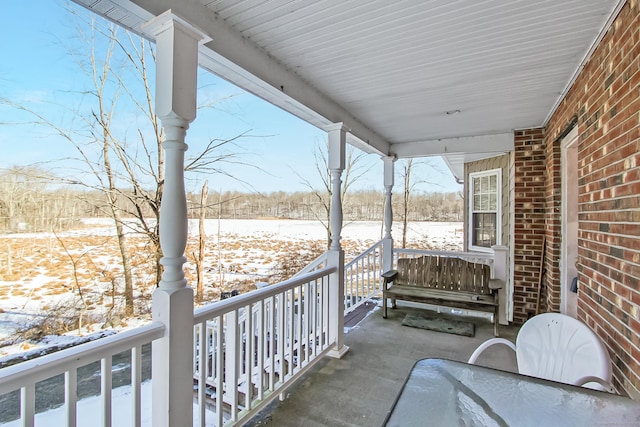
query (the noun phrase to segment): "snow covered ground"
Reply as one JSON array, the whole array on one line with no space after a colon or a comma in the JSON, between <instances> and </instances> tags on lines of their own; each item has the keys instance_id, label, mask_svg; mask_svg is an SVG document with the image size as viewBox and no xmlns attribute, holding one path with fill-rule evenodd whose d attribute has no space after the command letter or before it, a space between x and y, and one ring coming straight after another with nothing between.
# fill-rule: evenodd
<instances>
[{"instance_id":1,"label":"snow covered ground","mask_svg":"<svg viewBox=\"0 0 640 427\"><path fill-rule=\"evenodd\" d=\"M87 320L106 313L115 305L112 279L118 264L117 247L114 236L114 229L108 220L86 220L82 227L56 235L48 233L5 235L0 237L0 343L5 342L17 328L23 328L32 322L59 310L61 306L77 303L79 286L88 308ZM206 250L208 267L206 274L206 282L219 285L216 293L244 282L268 281L284 257L311 250L323 251L326 246L326 230L319 222L286 220L208 220L205 227L207 238ZM149 315L143 313L134 318L122 319L116 327L105 328L99 323L85 324L81 330L74 330L60 336L46 336L39 340L24 341L0 347L0 363L15 358L38 354L48 347L71 345L94 334L108 334L149 322ZM422 223L409 223L407 235L408 248L462 251L462 223ZM353 222L345 225L342 234L342 242L348 260L380 240L383 230L380 222ZM113 425L130 425L130 386L113 389L113 406L118 408L113 414ZM78 403L78 425L92 425L101 408L99 395L82 399ZM58 407L36 414L36 425L64 425L65 407ZM143 384L142 397L143 425L150 425L150 381ZM155 284L151 279L148 289L139 289L137 295L141 298L147 298ZM198 236L198 225L195 220L189 223L191 240ZM185 268L188 280L192 283L195 271L189 261ZM141 237L132 235L139 252L144 252L145 247ZM396 240L401 240L401 224L395 224L392 233ZM77 269L78 286L71 271L75 261ZM16 421L11 421L1 426L21 425Z\"/></svg>"},{"instance_id":2,"label":"snow covered ground","mask_svg":"<svg viewBox=\"0 0 640 427\"><path fill-rule=\"evenodd\" d=\"M106 325L103 319L122 303L121 292L113 287L117 284L118 258L115 230L108 219L89 219L77 229L58 234L48 233L13 234L0 236L0 360L20 352L37 352L42 345L57 345L100 330L106 326L118 329L132 327L147 322L150 305L149 297L156 284L152 266L147 259L135 259L139 263L137 271L140 278L136 295L139 302L137 317L117 320ZM205 281L210 300L217 300L221 291L235 289L248 290L260 281L274 282L277 278L274 273L286 258L312 251L322 252L326 246L326 229L317 221L277 220L206 220L205 231L207 235ZM69 307L77 310L82 301L84 309L84 324L81 330L70 331L63 338L49 337L39 342L24 341L9 346L7 340L15 330L54 314L62 317L73 314ZM424 249L462 250L462 223L446 223L420 222L409 224L407 235L408 247ZM381 238L383 231L381 222L354 222L345 224L342 234L342 241L347 260L356 256ZM193 251L198 232L197 220L189 223L190 245L186 251ZM137 257L141 257L146 249L144 239L140 236L132 235ZM194 284L195 268L190 257L185 267L189 283ZM393 235L398 241L401 237L401 224L394 224ZM73 274L73 263L78 272Z\"/></svg>"}]
</instances>

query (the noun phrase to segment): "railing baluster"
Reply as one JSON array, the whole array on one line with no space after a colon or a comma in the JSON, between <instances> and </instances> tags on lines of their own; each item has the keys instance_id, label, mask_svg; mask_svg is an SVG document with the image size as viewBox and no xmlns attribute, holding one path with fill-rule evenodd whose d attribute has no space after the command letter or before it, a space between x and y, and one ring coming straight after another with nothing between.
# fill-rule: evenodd
<instances>
[{"instance_id":1,"label":"railing baluster","mask_svg":"<svg viewBox=\"0 0 640 427\"><path fill-rule=\"evenodd\" d=\"M312 290L309 297L311 306L310 319L309 319L311 327L310 333L311 337L311 345L312 355L315 360L317 353L317 347L318 327L317 329L318 315L317 311L318 309L318 295L317 280L314 280L311 285Z\"/></svg>"},{"instance_id":2,"label":"railing baluster","mask_svg":"<svg viewBox=\"0 0 640 427\"><path fill-rule=\"evenodd\" d=\"M296 365L295 372L299 370L302 365L302 361L303 357L302 352L302 319L304 314L303 311L303 302L304 294L303 296L302 285L296 289L298 289L298 296L296 302L294 314L295 325L294 329L295 335L294 339L296 350L297 356L296 354L295 365Z\"/></svg>"},{"instance_id":3,"label":"railing baluster","mask_svg":"<svg viewBox=\"0 0 640 427\"><path fill-rule=\"evenodd\" d=\"M365 266L365 262L368 258L368 256L361 259L357 264L356 271L357 279L356 294L352 298L351 306L355 306L359 305L359 302L364 291L365 282L364 278Z\"/></svg>"},{"instance_id":4,"label":"railing baluster","mask_svg":"<svg viewBox=\"0 0 640 427\"><path fill-rule=\"evenodd\" d=\"M252 375L253 371L254 341L255 338L253 324L253 309L252 304L246 307L247 313L247 317L245 331L245 359L246 385L247 389L245 399L245 405L247 410L251 410L252 406L253 392L253 380Z\"/></svg>"},{"instance_id":5,"label":"railing baluster","mask_svg":"<svg viewBox=\"0 0 640 427\"><path fill-rule=\"evenodd\" d=\"M286 331L285 327L286 311L286 292L283 292L278 295L279 300L278 309L278 330L277 339L278 349L279 371L279 383L284 383L284 379L285 365L286 361L284 355L285 351Z\"/></svg>"},{"instance_id":6,"label":"railing baluster","mask_svg":"<svg viewBox=\"0 0 640 427\"><path fill-rule=\"evenodd\" d=\"M351 307L353 299L353 286L355 281L356 289L358 289L358 262L354 263L349 270L351 280L349 280L349 292L345 296L345 300L344 305L347 310ZM355 274L353 273L355 268Z\"/></svg>"},{"instance_id":7,"label":"railing baluster","mask_svg":"<svg viewBox=\"0 0 640 427\"><path fill-rule=\"evenodd\" d=\"M198 343L197 361L198 373L198 394L199 416L199 424L201 427L205 427L206 423L206 392L207 384L206 386L207 370L207 360L209 351L207 343L207 331L206 322L203 322L193 329L198 331L197 340L193 341ZM195 351L193 355L197 355Z\"/></svg>"},{"instance_id":8,"label":"railing baluster","mask_svg":"<svg viewBox=\"0 0 640 427\"><path fill-rule=\"evenodd\" d=\"M112 421L112 362L111 355L109 355L101 360L101 395L103 414L102 412L103 418L102 423L104 427L111 427Z\"/></svg>"},{"instance_id":9,"label":"railing baluster","mask_svg":"<svg viewBox=\"0 0 640 427\"><path fill-rule=\"evenodd\" d=\"M269 345L269 390L272 391L274 390L275 382L275 364L276 358L275 354L276 348L276 338L277 334L276 329L276 297L272 296L270 299L270 306Z\"/></svg>"},{"instance_id":10,"label":"railing baluster","mask_svg":"<svg viewBox=\"0 0 640 427\"><path fill-rule=\"evenodd\" d=\"M266 338L267 338L267 334L265 334L265 301L261 300L258 304L257 331L257 364L256 368L257 386L257 397L260 402L264 397L264 370L265 346L268 345Z\"/></svg>"},{"instance_id":11,"label":"railing baluster","mask_svg":"<svg viewBox=\"0 0 640 427\"><path fill-rule=\"evenodd\" d=\"M304 357L304 365L308 364L310 339L309 335L310 329L309 323L310 313L310 300L311 296L310 291L310 285L308 282L304 284L304 305L303 316L304 314L303 323L303 332L301 335L301 340L304 344L303 343Z\"/></svg>"},{"instance_id":12,"label":"railing baluster","mask_svg":"<svg viewBox=\"0 0 640 427\"><path fill-rule=\"evenodd\" d=\"M217 426L222 427L223 425L224 380L224 373L223 375L225 353L223 345L224 315L217 316L217 322L215 331L216 335L216 355L215 359L216 369L216 406Z\"/></svg>"},{"instance_id":13,"label":"railing baluster","mask_svg":"<svg viewBox=\"0 0 640 427\"><path fill-rule=\"evenodd\" d=\"M30 384L21 388L21 409L22 427L33 427L35 424L35 384Z\"/></svg>"},{"instance_id":14,"label":"railing baluster","mask_svg":"<svg viewBox=\"0 0 640 427\"><path fill-rule=\"evenodd\" d=\"M65 403L66 409L67 427L75 427L77 424L77 368L73 368L66 372L64 376L65 388Z\"/></svg>"},{"instance_id":15,"label":"railing baluster","mask_svg":"<svg viewBox=\"0 0 640 427\"><path fill-rule=\"evenodd\" d=\"M131 393L132 405L132 425L137 427L141 426L142 413L141 408L141 393L142 371L142 345L136 345L131 350L131 387L132 395Z\"/></svg>"},{"instance_id":16,"label":"railing baluster","mask_svg":"<svg viewBox=\"0 0 640 427\"><path fill-rule=\"evenodd\" d=\"M376 252L371 253L367 259L367 265L366 286L365 291L363 295L363 300L368 299L373 293L374 289L372 288L372 284L375 278L376 272L375 274Z\"/></svg>"},{"instance_id":17,"label":"railing baluster","mask_svg":"<svg viewBox=\"0 0 640 427\"><path fill-rule=\"evenodd\" d=\"M323 336L323 349L329 345L329 334L328 336L329 328L329 315L330 287L328 282L328 278L322 278L323 288L323 295L324 299L323 304L323 324L322 328Z\"/></svg>"},{"instance_id":18,"label":"railing baluster","mask_svg":"<svg viewBox=\"0 0 640 427\"><path fill-rule=\"evenodd\" d=\"M225 341L225 363L224 372L219 373L225 377L225 395L227 395L230 401L231 420L236 422L238 410L238 362L240 351L239 352L238 327L238 310L236 309L226 314L226 328L224 329Z\"/></svg>"},{"instance_id":19,"label":"railing baluster","mask_svg":"<svg viewBox=\"0 0 640 427\"><path fill-rule=\"evenodd\" d=\"M295 290L291 289L288 294L290 294L288 308L289 306L288 317L288 336L289 340L288 345L289 352L287 378L293 375L295 367L294 360L295 334L295 311L296 307Z\"/></svg>"}]
</instances>

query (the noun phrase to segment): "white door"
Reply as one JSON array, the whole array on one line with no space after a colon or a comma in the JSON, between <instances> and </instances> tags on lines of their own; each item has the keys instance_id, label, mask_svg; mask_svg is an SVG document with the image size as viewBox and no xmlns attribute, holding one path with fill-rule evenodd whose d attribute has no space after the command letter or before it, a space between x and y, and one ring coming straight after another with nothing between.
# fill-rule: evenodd
<instances>
[{"instance_id":1,"label":"white door","mask_svg":"<svg viewBox=\"0 0 640 427\"><path fill-rule=\"evenodd\" d=\"M562 236L560 265L561 281L561 312L573 317L577 316L577 293L571 292L571 285L573 280L577 275L576 263L578 254L578 134L576 125L573 129L561 142L561 190L562 194L561 209L561 218Z\"/></svg>"}]
</instances>

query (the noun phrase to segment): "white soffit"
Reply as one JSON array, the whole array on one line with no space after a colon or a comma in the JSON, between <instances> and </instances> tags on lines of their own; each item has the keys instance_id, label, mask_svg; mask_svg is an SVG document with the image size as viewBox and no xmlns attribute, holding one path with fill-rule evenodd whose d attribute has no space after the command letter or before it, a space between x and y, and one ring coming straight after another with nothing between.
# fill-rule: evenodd
<instances>
[{"instance_id":1,"label":"white soffit","mask_svg":"<svg viewBox=\"0 0 640 427\"><path fill-rule=\"evenodd\" d=\"M453 154L441 155L455 179L459 184L463 183L465 178L464 167L466 163L468 163L491 158L506 153L457 153Z\"/></svg>"},{"instance_id":2,"label":"white soffit","mask_svg":"<svg viewBox=\"0 0 640 427\"><path fill-rule=\"evenodd\" d=\"M424 149L424 154L436 152L440 140L506 134L514 130L541 126L613 14L619 8L620 0L408 0L395 2L363 0L76 0L97 12L139 32L137 20L157 15L168 9L207 33L212 39L201 52L205 68L318 126L333 122L343 122L362 145L380 153L389 154L391 146L398 153Z\"/></svg>"}]
</instances>

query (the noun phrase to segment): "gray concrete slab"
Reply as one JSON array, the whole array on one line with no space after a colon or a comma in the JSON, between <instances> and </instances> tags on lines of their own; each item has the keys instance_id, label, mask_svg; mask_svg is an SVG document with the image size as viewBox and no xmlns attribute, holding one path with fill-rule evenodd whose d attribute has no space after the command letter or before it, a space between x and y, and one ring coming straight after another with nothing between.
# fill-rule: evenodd
<instances>
[{"instance_id":1,"label":"gray concrete slab","mask_svg":"<svg viewBox=\"0 0 640 427\"><path fill-rule=\"evenodd\" d=\"M424 358L444 358L466 362L477 346L494 335L492 324L486 319L468 317L460 319L474 322L477 330L473 338L402 326L401 321L408 312L424 310L398 302L398 308L389 312L389 317L383 320L380 309L372 313L345 335L345 344L351 348L341 360L327 358L323 359L285 392L286 400L274 402L246 425L253 426L337 426L381 426L414 362ZM515 354L504 346L495 346L485 352L478 361L478 364L511 371L516 371ZM517 327L501 326L500 336L514 341L517 333Z\"/></svg>"}]
</instances>

